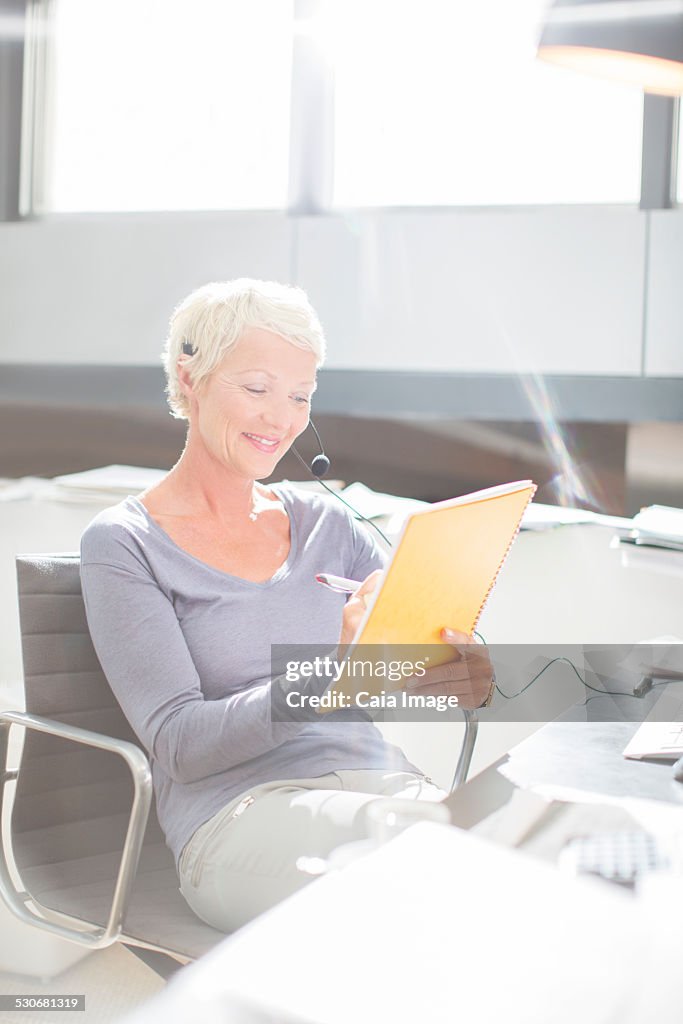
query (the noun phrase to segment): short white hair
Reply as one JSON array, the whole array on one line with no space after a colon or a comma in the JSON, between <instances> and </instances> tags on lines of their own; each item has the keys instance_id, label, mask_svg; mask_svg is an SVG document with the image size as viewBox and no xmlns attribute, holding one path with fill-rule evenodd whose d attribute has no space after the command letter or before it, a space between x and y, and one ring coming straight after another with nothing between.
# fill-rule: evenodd
<instances>
[{"instance_id":1,"label":"short white hair","mask_svg":"<svg viewBox=\"0 0 683 1024\"><path fill-rule=\"evenodd\" d=\"M209 283L197 289L187 296L173 312L162 358L166 372L168 401L173 417L187 420L189 413L189 403L179 385L177 365L182 356L194 385L210 375L225 355L239 340L246 329L254 327L272 331L297 347L314 352L319 367L324 361L326 342L320 322L305 292L299 288L275 282L247 278Z\"/></svg>"}]
</instances>

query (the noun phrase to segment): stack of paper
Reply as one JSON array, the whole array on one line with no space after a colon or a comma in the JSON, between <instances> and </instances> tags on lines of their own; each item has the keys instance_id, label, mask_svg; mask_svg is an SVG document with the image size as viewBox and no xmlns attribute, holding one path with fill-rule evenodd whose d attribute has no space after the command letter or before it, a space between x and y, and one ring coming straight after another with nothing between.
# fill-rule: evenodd
<instances>
[{"instance_id":1,"label":"stack of paper","mask_svg":"<svg viewBox=\"0 0 683 1024\"><path fill-rule=\"evenodd\" d=\"M605 526L614 530L621 536L628 536L633 528L633 521L629 518L607 515L588 510L533 502L526 508L521 525L521 530L543 531L566 525L587 524ZM356 482L347 486L341 495L352 504L362 516L368 519L385 521L387 532L397 534L407 516L427 506L427 502L405 497L373 491L362 483Z\"/></svg>"},{"instance_id":2,"label":"stack of paper","mask_svg":"<svg viewBox=\"0 0 683 1024\"><path fill-rule=\"evenodd\" d=\"M404 517L413 512L426 507L428 503L420 500L374 491L360 482L354 482L345 488L342 493L344 498L349 501L360 514L367 519L371 519L398 514Z\"/></svg>"},{"instance_id":3,"label":"stack of paper","mask_svg":"<svg viewBox=\"0 0 683 1024\"><path fill-rule=\"evenodd\" d=\"M683 509L657 505L652 505L641 510L633 519L633 530L630 535L632 540L639 545L646 545L683 551Z\"/></svg>"},{"instance_id":4,"label":"stack of paper","mask_svg":"<svg viewBox=\"0 0 683 1024\"><path fill-rule=\"evenodd\" d=\"M166 475L167 470L155 468L123 465L110 465L72 474L62 475L54 478L52 491L40 495L55 500L82 503L109 501L117 502L129 495L135 495L157 483Z\"/></svg>"},{"instance_id":5,"label":"stack of paper","mask_svg":"<svg viewBox=\"0 0 683 1024\"><path fill-rule=\"evenodd\" d=\"M564 525L587 524L606 526L615 530L621 535L628 535L633 527L633 520L625 518L598 513L588 510L562 506L557 506L533 502L526 509L521 526L522 530L542 531Z\"/></svg>"},{"instance_id":6,"label":"stack of paper","mask_svg":"<svg viewBox=\"0 0 683 1024\"><path fill-rule=\"evenodd\" d=\"M429 503L421 500L374 491L360 482L354 482L342 491L341 495L358 514L358 518L369 520L376 524L391 544L398 537L407 516L423 508L428 507Z\"/></svg>"},{"instance_id":7,"label":"stack of paper","mask_svg":"<svg viewBox=\"0 0 683 1024\"><path fill-rule=\"evenodd\" d=\"M53 480L28 476L19 478L0 478L0 502L30 500L53 490Z\"/></svg>"},{"instance_id":8,"label":"stack of paper","mask_svg":"<svg viewBox=\"0 0 683 1024\"><path fill-rule=\"evenodd\" d=\"M50 481L43 481L44 485L36 496L53 500L80 503L100 503L104 501L117 502L129 495L136 495L161 481L167 474L168 470L157 468L122 465L112 465L72 474L59 476ZM290 481L297 488L312 490L324 490L318 480L302 481ZM343 482L334 480L326 483L333 490L338 490L343 486Z\"/></svg>"},{"instance_id":9,"label":"stack of paper","mask_svg":"<svg viewBox=\"0 0 683 1024\"><path fill-rule=\"evenodd\" d=\"M115 503L130 494L137 494L161 480L166 474L166 470L134 466L112 465L48 479L37 477L26 477L10 480L0 480L0 501L27 500L53 501L82 504L106 505Z\"/></svg>"}]
</instances>

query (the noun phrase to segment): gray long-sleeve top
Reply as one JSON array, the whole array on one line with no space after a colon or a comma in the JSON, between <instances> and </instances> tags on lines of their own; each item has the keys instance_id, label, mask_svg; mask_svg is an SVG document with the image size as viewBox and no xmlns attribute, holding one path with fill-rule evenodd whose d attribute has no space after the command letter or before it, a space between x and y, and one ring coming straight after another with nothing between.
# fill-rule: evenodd
<instances>
[{"instance_id":1,"label":"gray long-sleeve top","mask_svg":"<svg viewBox=\"0 0 683 1024\"><path fill-rule=\"evenodd\" d=\"M384 562L384 555L366 532L336 500L282 484L274 486L290 518L291 554L270 580L256 584L215 569L181 549L149 514L138 498L130 497L99 514L86 529L81 541L81 577L88 622L96 652L116 698L150 758L159 820L176 861L195 830L232 799L259 784L279 779L316 777L336 770L376 768L417 771L398 748L385 742L378 729L367 721L335 721L335 715L307 723L272 721L271 644L320 644L332 649L339 638L344 597L321 587L313 578L320 571L361 580Z\"/></svg>"}]
</instances>

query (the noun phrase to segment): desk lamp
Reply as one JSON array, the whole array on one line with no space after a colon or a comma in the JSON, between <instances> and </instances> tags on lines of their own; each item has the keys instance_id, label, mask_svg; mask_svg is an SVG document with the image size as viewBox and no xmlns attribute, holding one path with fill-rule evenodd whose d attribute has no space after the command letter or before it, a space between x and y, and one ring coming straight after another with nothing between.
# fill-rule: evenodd
<instances>
[{"instance_id":1,"label":"desk lamp","mask_svg":"<svg viewBox=\"0 0 683 1024\"><path fill-rule=\"evenodd\" d=\"M546 12L537 54L540 59L579 71L639 86L646 92L671 97L683 94L683 3L678 0L554 0Z\"/></svg>"}]
</instances>

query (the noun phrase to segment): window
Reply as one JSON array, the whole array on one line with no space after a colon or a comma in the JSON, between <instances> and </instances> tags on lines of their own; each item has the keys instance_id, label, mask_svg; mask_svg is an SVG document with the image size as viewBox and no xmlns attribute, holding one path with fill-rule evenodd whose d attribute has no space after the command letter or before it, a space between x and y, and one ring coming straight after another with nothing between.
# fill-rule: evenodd
<instances>
[{"instance_id":1,"label":"window","mask_svg":"<svg viewBox=\"0 0 683 1024\"><path fill-rule=\"evenodd\" d=\"M308 187L314 175L327 176L321 191L336 207L497 205L567 203L635 203L639 200L643 95L638 91L543 64L535 59L537 26L546 0L308 0L107 0L35 0L54 12L40 107L33 208L37 212L234 209L283 209L296 191L288 180L291 166ZM294 32L311 35L321 61L294 55L307 66L292 93ZM296 103L295 158L290 162L290 107ZM306 101L324 95L334 81L334 101L327 107Z\"/></svg>"},{"instance_id":2,"label":"window","mask_svg":"<svg viewBox=\"0 0 683 1024\"><path fill-rule=\"evenodd\" d=\"M539 22L546 0L488 0L484 3L455 0L329 0L320 28L335 65L336 126L334 202L338 206L576 203L637 203L640 191L642 92L547 65L535 58Z\"/></svg>"},{"instance_id":3,"label":"window","mask_svg":"<svg viewBox=\"0 0 683 1024\"><path fill-rule=\"evenodd\" d=\"M55 0L53 62L48 86L49 155L38 211L107 211L285 207L287 199L292 0L122 0Z\"/></svg>"}]
</instances>

